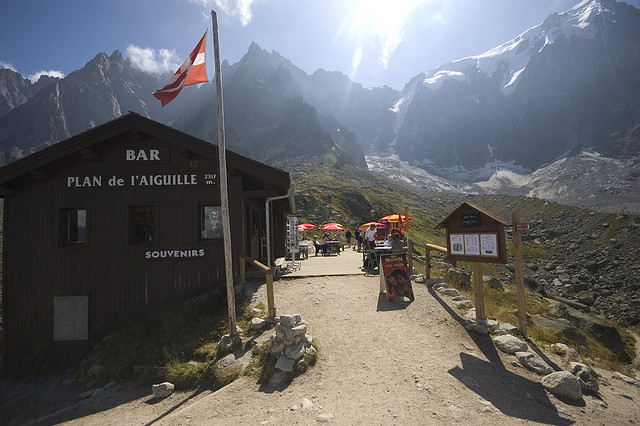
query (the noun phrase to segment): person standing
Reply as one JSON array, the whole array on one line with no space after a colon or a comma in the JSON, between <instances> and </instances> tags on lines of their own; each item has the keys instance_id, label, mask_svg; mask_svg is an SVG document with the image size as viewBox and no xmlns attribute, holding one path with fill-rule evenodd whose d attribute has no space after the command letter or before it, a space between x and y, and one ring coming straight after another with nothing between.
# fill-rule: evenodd
<instances>
[{"instance_id":1,"label":"person standing","mask_svg":"<svg viewBox=\"0 0 640 426\"><path fill-rule=\"evenodd\" d=\"M340 234L338 234L336 238L336 242L337 240L339 244L338 253L338 255L340 251L344 251L344 246L345 248L344 241L344 237Z\"/></svg>"},{"instance_id":2,"label":"person standing","mask_svg":"<svg viewBox=\"0 0 640 426\"><path fill-rule=\"evenodd\" d=\"M347 230L345 234L347 246L350 247L351 245L351 241L352 235L350 231L351 230Z\"/></svg>"},{"instance_id":3,"label":"person standing","mask_svg":"<svg viewBox=\"0 0 640 426\"><path fill-rule=\"evenodd\" d=\"M373 222L365 232L365 243L367 247L367 249L372 249L375 247L376 231L376 226Z\"/></svg>"},{"instance_id":4,"label":"person standing","mask_svg":"<svg viewBox=\"0 0 640 426\"><path fill-rule=\"evenodd\" d=\"M362 235L359 230L355 230L356 247L355 245L353 249L353 250L357 250L357 252L361 252L361 250L363 239Z\"/></svg>"}]
</instances>

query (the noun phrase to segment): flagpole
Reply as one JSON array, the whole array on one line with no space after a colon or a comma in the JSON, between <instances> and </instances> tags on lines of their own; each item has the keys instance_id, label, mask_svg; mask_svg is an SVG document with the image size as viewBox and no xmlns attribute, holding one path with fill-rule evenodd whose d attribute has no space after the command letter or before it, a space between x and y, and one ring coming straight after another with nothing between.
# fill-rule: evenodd
<instances>
[{"instance_id":1,"label":"flagpole","mask_svg":"<svg viewBox=\"0 0 640 426\"><path fill-rule=\"evenodd\" d=\"M232 251L230 229L229 206L228 195L225 138L224 123L224 116L219 47L217 16L215 11L211 10L213 32L215 73L218 132L218 144L220 187L220 192L222 216L224 240L224 248L227 291L227 296L229 323L229 336L233 338L236 334L236 323L235 298L233 284L232 255Z\"/></svg>"}]
</instances>

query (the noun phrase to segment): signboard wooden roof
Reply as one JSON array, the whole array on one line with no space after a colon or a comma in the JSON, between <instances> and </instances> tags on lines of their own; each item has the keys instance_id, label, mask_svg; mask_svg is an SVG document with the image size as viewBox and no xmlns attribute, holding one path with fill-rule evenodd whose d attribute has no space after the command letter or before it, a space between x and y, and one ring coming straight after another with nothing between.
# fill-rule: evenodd
<instances>
[{"instance_id":1,"label":"signboard wooden roof","mask_svg":"<svg viewBox=\"0 0 640 426\"><path fill-rule=\"evenodd\" d=\"M469 202L463 202L460 206L451 213L437 225L436 225L435 229L447 228L448 225L453 219L458 217L461 213L463 211L475 210L487 216L492 219L496 222L505 226L511 226L510 223L505 221L494 214L483 208L473 203Z\"/></svg>"}]
</instances>

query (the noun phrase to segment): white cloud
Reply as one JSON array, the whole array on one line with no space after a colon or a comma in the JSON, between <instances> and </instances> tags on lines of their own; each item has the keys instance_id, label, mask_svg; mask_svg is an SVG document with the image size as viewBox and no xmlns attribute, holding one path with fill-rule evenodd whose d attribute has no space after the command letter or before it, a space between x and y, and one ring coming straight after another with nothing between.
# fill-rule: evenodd
<instances>
[{"instance_id":1,"label":"white cloud","mask_svg":"<svg viewBox=\"0 0 640 426\"><path fill-rule=\"evenodd\" d=\"M151 72L162 73L169 71L176 71L181 64L180 58L177 55L175 49L161 49L141 48L134 45L129 45L126 49L126 55L139 70Z\"/></svg>"},{"instance_id":2,"label":"white cloud","mask_svg":"<svg viewBox=\"0 0 640 426\"><path fill-rule=\"evenodd\" d=\"M59 78L65 78L65 74L60 71L54 70L45 71L47 70L41 70L27 77L32 83L36 83L39 79L40 77L45 75L48 76Z\"/></svg>"},{"instance_id":3,"label":"white cloud","mask_svg":"<svg viewBox=\"0 0 640 426\"><path fill-rule=\"evenodd\" d=\"M417 7L428 2L428 0L395 0L393 8L388 8L384 14L384 19L381 20L376 30L382 42L382 47L380 55L378 59L386 69L388 67L389 61L394 52L403 41L404 37L404 28L406 19L410 16Z\"/></svg>"},{"instance_id":4,"label":"white cloud","mask_svg":"<svg viewBox=\"0 0 640 426\"><path fill-rule=\"evenodd\" d=\"M63 72L55 70L41 70L33 74L25 77L25 78L29 79L32 83L36 83L40 77L44 75L54 77L60 78L64 78L66 76ZM6 68L19 73L19 72L10 62L0 61L0 68Z\"/></svg>"},{"instance_id":5,"label":"white cloud","mask_svg":"<svg viewBox=\"0 0 640 426\"><path fill-rule=\"evenodd\" d=\"M15 72L17 72L16 68L10 63L4 61L0 61L0 69L2 68L6 68L11 70Z\"/></svg>"},{"instance_id":6,"label":"white cloud","mask_svg":"<svg viewBox=\"0 0 640 426\"><path fill-rule=\"evenodd\" d=\"M378 60L386 69L393 54L402 43L404 38L404 28L407 19L417 7L428 2L430 0L395 0L391 2L387 0L357 0L349 33L357 35L360 39L368 39L372 33L376 40L373 44L378 56Z\"/></svg>"},{"instance_id":7,"label":"white cloud","mask_svg":"<svg viewBox=\"0 0 640 426\"><path fill-rule=\"evenodd\" d=\"M383 32L381 37L382 41L382 49L378 59L386 69L388 66L389 60L393 53L403 40L404 34L402 21L396 21L387 26Z\"/></svg>"},{"instance_id":8,"label":"white cloud","mask_svg":"<svg viewBox=\"0 0 640 426\"><path fill-rule=\"evenodd\" d=\"M248 25L252 17L251 6L256 0L190 0L191 2L198 3L209 9L213 8L216 12L221 11L228 15L233 16L238 18L243 26Z\"/></svg>"}]
</instances>

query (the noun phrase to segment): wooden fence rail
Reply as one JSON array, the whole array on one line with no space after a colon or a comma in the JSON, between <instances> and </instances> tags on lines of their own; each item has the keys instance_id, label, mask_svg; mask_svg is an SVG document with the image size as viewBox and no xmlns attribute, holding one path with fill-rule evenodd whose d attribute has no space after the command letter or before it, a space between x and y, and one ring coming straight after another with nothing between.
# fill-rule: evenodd
<instances>
[{"instance_id":1,"label":"wooden fence rail","mask_svg":"<svg viewBox=\"0 0 640 426\"><path fill-rule=\"evenodd\" d=\"M267 287L268 316L272 318L276 316L276 311L274 295L273 282L274 270L265 265L243 254L240 264L240 280L243 285L246 281L246 277L245 268L247 263L255 267L265 273L265 279Z\"/></svg>"},{"instance_id":2,"label":"wooden fence rail","mask_svg":"<svg viewBox=\"0 0 640 426\"><path fill-rule=\"evenodd\" d=\"M431 278L430 274L431 270L430 261L431 250L435 251L447 253L447 248L428 243L419 243L409 240L408 243L408 251L410 255L408 260L409 264L409 270L413 269L413 260L425 266L425 276L427 279ZM421 249L425 251L425 255L424 259L414 255L414 249Z\"/></svg>"}]
</instances>

